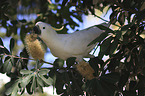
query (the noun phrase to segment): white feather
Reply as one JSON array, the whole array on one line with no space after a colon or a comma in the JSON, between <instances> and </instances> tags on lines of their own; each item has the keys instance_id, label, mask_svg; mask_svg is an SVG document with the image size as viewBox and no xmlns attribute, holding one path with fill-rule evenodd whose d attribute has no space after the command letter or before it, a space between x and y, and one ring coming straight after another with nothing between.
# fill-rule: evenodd
<instances>
[{"instance_id":1,"label":"white feather","mask_svg":"<svg viewBox=\"0 0 145 96\"><path fill-rule=\"evenodd\" d=\"M57 34L55 30L53 30L51 26L48 24L42 22L38 22L37 24L36 22L37 27L38 25L41 31L41 35L39 36L44 42L50 50L53 55L62 59L65 60L70 57L77 57L77 60L80 61L85 57L91 57L91 55L89 54L92 49L97 45L95 44L88 46L89 43L93 41L93 40L99 36L101 36L99 35L105 31L99 29L98 27L94 27L87 29L79 31L73 32L75 33L67 34ZM42 28L45 27L45 29Z\"/></svg>"}]
</instances>

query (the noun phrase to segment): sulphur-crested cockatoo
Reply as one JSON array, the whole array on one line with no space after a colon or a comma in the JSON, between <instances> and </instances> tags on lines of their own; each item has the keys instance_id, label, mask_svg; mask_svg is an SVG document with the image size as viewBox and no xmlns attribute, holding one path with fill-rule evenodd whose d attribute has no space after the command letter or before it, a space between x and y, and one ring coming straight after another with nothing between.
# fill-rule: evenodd
<instances>
[{"instance_id":1,"label":"sulphur-crested cockatoo","mask_svg":"<svg viewBox=\"0 0 145 96\"><path fill-rule=\"evenodd\" d=\"M35 27L33 29L36 34L41 38L50 50L53 55L62 59L65 60L70 57L76 57L78 61L82 61L84 57L88 57L90 58L93 56L89 54L92 49L97 45L95 44L93 44L89 46L87 45L96 38L102 33L105 31L99 29L98 27L94 27L86 29L79 31L73 32L75 33L65 34L57 34L55 30L48 24L43 22L37 22Z\"/></svg>"}]
</instances>

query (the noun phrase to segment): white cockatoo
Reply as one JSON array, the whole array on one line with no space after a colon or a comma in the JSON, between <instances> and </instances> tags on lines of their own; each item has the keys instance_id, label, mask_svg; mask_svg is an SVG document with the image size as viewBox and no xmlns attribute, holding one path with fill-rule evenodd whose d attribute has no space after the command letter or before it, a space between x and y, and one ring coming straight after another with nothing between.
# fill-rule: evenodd
<instances>
[{"instance_id":1,"label":"white cockatoo","mask_svg":"<svg viewBox=\"0 0 145 96\"><path fill-rule=\"evenodd\" d=\"M104 30L100 30L98 27L94 27L86 29L79 31L73 32L75 33L65 34L57 34L53 27L52 28L49 24L42 22L37 22L34 28L33 29L36 34L40 37L50 50L53 55L64 60L65 60L70 57L77 57L75 58L79 61L81 61L84 59L82 58L89 57L89 58L94 57L88 53L92 52L91 51L96 45L97 44L93 44L89 46L87 45L90 43L95 39L102 33L104 32ZM108 26L108 24L105 24L105 26Z\"/></svg>"}]
</instances>

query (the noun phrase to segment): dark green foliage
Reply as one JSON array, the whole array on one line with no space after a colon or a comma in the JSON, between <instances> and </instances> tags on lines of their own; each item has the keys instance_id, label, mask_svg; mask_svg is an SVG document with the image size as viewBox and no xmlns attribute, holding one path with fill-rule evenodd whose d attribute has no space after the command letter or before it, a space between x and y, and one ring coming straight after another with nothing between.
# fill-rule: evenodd
<instances>
[{"instance_id":1,"label":"dark green foliage","mask_svg":"<svg viewBox=\"0 0 145 96\"><path fill-rule=\"evenodd\" d=\"M10 47L9 45L10 48L11 53L14 47L15 41L12 37L10 41Z\"/></svg>"},{"instance_id":2,"label":"dark green foliage","mask_svg":"<svg viewBox=\"0 0 145 96\"><path fill-rule=\"evenodd\" d=\"M75 64L76 58L77 57L70 57L72 58L68 58L66 61L67 67L69 68L73 65Z\"/></svg>"},{"instance_id":3,"label":"dark green foliage","mask_svg":"<svg viewBox=\"0 0 145 96\"><path fill-rule=\"evenodd\" d=\"M0 37L0 45L3 46L4 46L3 43L2 39Z\"/></svg>"},{"instance_id":4,"label":"dark green foliage","mask_svg":"<svg viewBox=\"0 0 145 96\"><path fill-rule=\"evenodd\" d=\"M57 94L64 96L70 96L68 95L76 96L81 95L94 96L92 95L101 96L144 96L145 94L145 39L140 35L144 34L145 24L144 20L145 18L145 4L144 0L55 0L55 3L50 0L1 0L0 5L0 28L2 27L6 29L5 36L0 38L0 73L6 73L12 80L5 85L5 91L4 91L6 95L16 96L18 93L22 95L25 91L26 88L28 94L32 94L36 92L43 92L43 87L53 86L56 90ZM81 22L82 22L82 14L88 15L88 10L95 16L101 18L95 14L95 8L99 9L101 12L108 4L109 6L108 10L113 9L109 21L104 20L105 22L119 26L117 30L111 29L102 25L94 25L104 31L100 36L92 41L88 46L92 44L98 43L97 48L100 48L99 54L96 58L91 58L88 62L93 69L95 78L91 80L87 80L76 70L75 65L77 64L76 57L71 57L66 60L66 65L63 60L57 59L52 64L50 63L37 60L34 67L28 69L27 66L31 61L25 47L19 50L15 48L19 40L24 44L24 39L27 33L31 32L36 22L41 21L48 23L57 28L64 26L63 30L59 31L58 33L62 34L67 34L67 28L68 24L73 30L80 25L72 19L74 18ZM29 14L33 14L38 15L36 19L31 21L24 18L18 18L17 16L22 15L20 16L28 15L29 18ZM5 47L4 37L8 37L11 38L9 42L9 48ZM45 62L54 66L48 67L50 68L45 68L42 66ZM109 56L106 60L101 60L105 56ZM118 21L118 25L116 25Z\"/></svg>"}]
</instances>

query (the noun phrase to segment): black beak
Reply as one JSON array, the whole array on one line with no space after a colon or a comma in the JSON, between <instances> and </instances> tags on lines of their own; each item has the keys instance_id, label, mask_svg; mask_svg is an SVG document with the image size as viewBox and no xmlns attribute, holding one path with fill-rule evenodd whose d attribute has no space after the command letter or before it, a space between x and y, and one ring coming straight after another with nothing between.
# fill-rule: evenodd
<instances>
[{"instance_id":1,"label":"black beak","mask_svg":"<svg viewBox=\"0 0 145 96\"><path fill-rule=\"evenodd\" d=\"M40 35L41 33L41 31L38 25L37 25L35 26L34 26L33 30L35 34L36 34Z\"/></svg>"}]
</instances>

